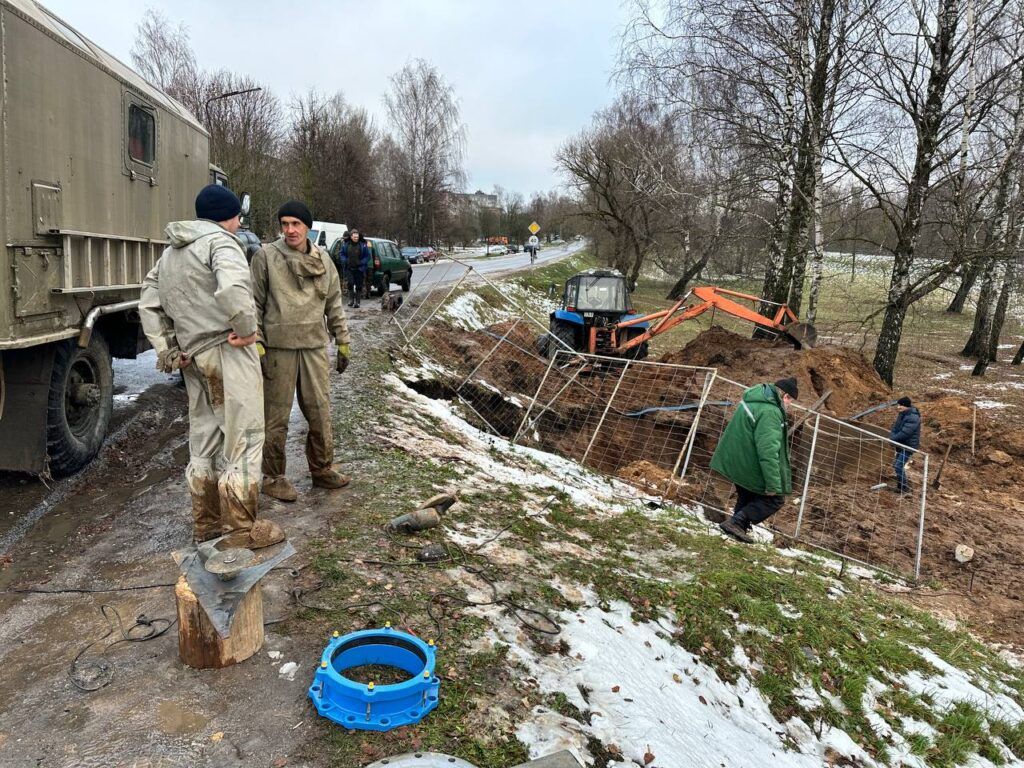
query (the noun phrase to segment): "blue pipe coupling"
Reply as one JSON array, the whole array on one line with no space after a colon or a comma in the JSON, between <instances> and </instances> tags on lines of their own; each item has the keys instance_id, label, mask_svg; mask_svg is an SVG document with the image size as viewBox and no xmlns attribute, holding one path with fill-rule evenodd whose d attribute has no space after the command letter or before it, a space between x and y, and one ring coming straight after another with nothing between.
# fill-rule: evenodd
<instances>
[{"instance_id":1,"label":"blue pipe coupling","mask_svg":"<svg viewBox=\"0 0 1024 768\"><path fill-rule=\"evenodd\" d=\"M383 629L362 630L341 636L335 631L323 653L308 694L320 715L348 729L380 731L417 723L438 705L440 680L435 674L436 650L433 641L426 642L413 635L393 629L388 623ZM369 665L377 665L397 668L408 675L407 680L392 684L381 684L375 681L358 682L346 676L345 671Z\"/></svg>"}]
</instances>

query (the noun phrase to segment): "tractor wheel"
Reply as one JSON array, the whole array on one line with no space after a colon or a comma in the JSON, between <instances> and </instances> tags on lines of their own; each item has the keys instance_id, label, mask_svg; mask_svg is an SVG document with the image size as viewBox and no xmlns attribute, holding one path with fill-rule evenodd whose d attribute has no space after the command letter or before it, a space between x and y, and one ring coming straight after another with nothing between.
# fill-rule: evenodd
<instances>
[{"instance_id":1,"label":"tractor wheel","mask_svg":"<svg viewBox=\"0 0 1024 768\"><path fill-rule=\"evenodd\" d=\"M643 360L648 356L649 350L649 342L646 341L628 350L624 354L622 358L632 360ZM643 334L645 330L639 329L626 329L626 342L636 337Z\"/></svg>"},{"instance_id":2,"label":"tractor wheel","mask_svg":"<svg viewBox=\"0 0 1024 768\"><path fill-rule=\"evenodd\" d=\"M548 335L545 352L545 356L549 359L553 359L558 350L577 350L576 329L568 323L556 321L552 323Z\"/></svg>"},{"instance_id":3,"label":"tractor wheel","mask_svg":"<svg viewBox=\"0 0 1024 768\"><path fill-rule=\"evenodd\" d=\"M47 448L52 476L57 477L69 475L81 468L97 455L103 442L112 413L113 377L111 357L107 343L100 333L93 333L88 348L80 349L74 339L59 343L55 356L48 399L47 432Z\"/></svg>"}]
</instances>

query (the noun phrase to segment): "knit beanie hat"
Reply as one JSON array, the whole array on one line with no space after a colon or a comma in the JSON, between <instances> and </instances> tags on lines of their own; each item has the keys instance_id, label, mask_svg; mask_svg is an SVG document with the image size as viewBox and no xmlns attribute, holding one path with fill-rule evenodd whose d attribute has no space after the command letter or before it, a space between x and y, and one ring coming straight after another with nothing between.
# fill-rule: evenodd
<instances>
[{"instance_id":1,"label":"knit beanie hat","mask_svg":"<svg viewBox=\"0 0 1024 768\"><path fill-rule=\"evenodd\" d=\"M790 395L794 400L798 399L798 383L796 379L792 377L776 380L773 385L784 393Z\"/></svg>"},{"instance_id":2,"label":"knit beanie hat","mask_svg":"<svg viewBox=\"0 0 1024 768\"><path fill-rule=\"evenodd\" d=\"M903 396L897 400L897 405L905 407L911 407L912 403L911 398L907 397L908 396Z\"/></svg>"},{"instance_id":3,"label":"knit beanie hat","mask_svg":"<svg viewBox=\"0 0 1024 768\"><path fill-rule=\"evenodd\" d=\"M278 222L284 217L292 217L298 219L311 229L313 224L313 217L311 211L302 201L292 200L283 204L279 209L277 214Z\"/></svg>"},{"instance_id":4,"label":"knit beanie hat","mask_svg":"<svg viewBox=\"0 0 1024 768\"><path fill-rule=\"evenodd\" d=\"M217 222L228 221L241 213L241 204L237 196L226 186L215 184L210 184L203 188L197 196L195 202L196 218Z\"/></svg>"}]
</instances>

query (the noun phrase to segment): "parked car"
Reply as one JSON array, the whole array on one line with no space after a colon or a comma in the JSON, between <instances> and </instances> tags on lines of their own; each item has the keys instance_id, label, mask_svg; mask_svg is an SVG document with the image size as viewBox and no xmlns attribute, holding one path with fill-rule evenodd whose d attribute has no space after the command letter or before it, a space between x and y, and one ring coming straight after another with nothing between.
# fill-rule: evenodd
<instances>
[{"instance_id":1,"label":"parked car","mask_svg":"<svg viewBox=\"0 0 1024 768\"><path fill-rule=\"evenodd\" d=\"M488 245L486 251L486 255L505 255L509 252L507 246L499 244L500 245Z\"/></svg>"},{"instance_id":2,"label":"parked car","mask_svg":"<svg viewBox=\"0 0 1024 768\"><path fill-rule=\"evenodd\" d=\"M412 266L409 261L402 253L394 241L373 237L366 237L366 241L371 251L371 264L372 274L368 275L369 279L369 288L375 289L381 294L386 293L390 288L391 283L397 283L404 292L409 292L411 285Z\"/></svg>"},{"instance_id":3,"label":"parked car","mask_svg":"<svg viewBox=\"0 0 1024 768\"><path fill-rule=\"evenodd\" d=\"M420 248L407 246L407 247L401 249L401 254L408 260L410 264L415 264L420 263L425 260L425 256L424 249Z\"/></svg>"},{"instance_id":4,"label":"parked car","mask_svg":"<svg viewBox=\"0 0 1024 768\"><path fill-rule=\"evenodd\" d=\"M521 250L519 245L515 244L510 244L508 247L508 251L511 253L517 253Z\"/></svg>"},{"instance_id":5,"label":"parked car","mask_svg":"<svg viewBox=\"0 0 1024 768\"><path fill-rule=\"evenodd\" d=\"M439 255L437 250L432 246L427 246L420 249L422 252L422 261L436 261Z\"/></svg>"},{"instance_id":6,"label":"parked car","mask_svg":"<svg viewBox=\"0 0 1024 768\"><path fill-rule=\"evenodd\" d=\"M239 229L236 233L236 237L240 240L248 262L250 262L255 254L262 246L260 239L255 233L247 229Z\"/></svg>"}]
</instances>

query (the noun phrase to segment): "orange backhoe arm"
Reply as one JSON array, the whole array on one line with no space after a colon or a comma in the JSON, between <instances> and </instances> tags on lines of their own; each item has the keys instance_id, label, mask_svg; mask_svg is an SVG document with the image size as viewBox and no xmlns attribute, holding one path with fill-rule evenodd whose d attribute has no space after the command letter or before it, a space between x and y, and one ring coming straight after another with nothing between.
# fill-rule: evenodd
<instances>
[{"instance_id":1,"label":"orange backhoe arm","mask_svg":"<svg viewBox=\"0 0 1024 768\"><path fill-rule=\"evenodd\" d=\"M780 305L774 317L770 318L760 314L753 309L733 301L731 297L742 299L756 304L763 301L758 297L712 286L701 286L693 288L683 299L678 301L670 308L618 323L613 329L617 331L646 322L654 324L643 333L616 347L617 352L621 353L639 345L659 334L669 330L712 309L718 310L760 326L783 332L788 324L787 319L791 322L797 322L798 318L786 305ZM685 303L692 296L699 298L701 302L685 308Z\"/></svg>"}]
</instances>

